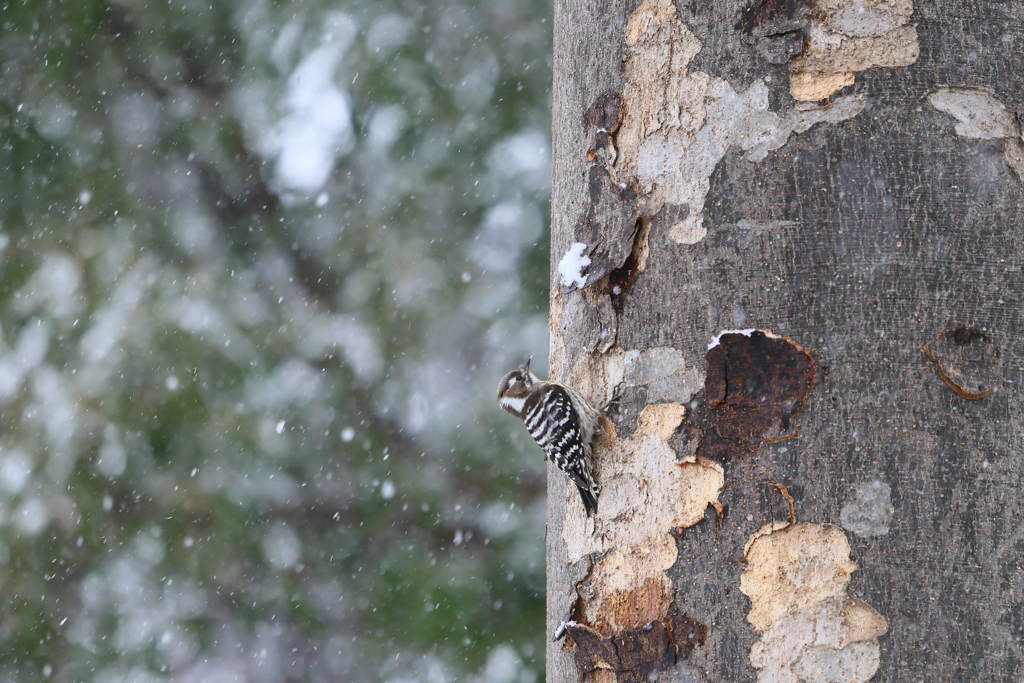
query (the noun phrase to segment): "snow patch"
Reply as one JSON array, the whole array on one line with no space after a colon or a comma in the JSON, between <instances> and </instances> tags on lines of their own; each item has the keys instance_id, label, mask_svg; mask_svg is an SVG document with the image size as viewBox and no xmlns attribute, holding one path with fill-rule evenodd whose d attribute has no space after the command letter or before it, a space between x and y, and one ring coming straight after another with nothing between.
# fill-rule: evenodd
<instances>
[{"instance_id":1,"label":"snow patch","mask_svg":"<svg viewBox=\"0 0 1024 683\"><path fill-rule=\"evenodd\" d=\"M340 349L346 362L358 379L366 383L373 382L384 370L384 363L376 329L353 316L324 314L310 317L303 326L304 332L297 341L300 349L312 360L320 360L326 357L335 349Z\"/></svg>"},{"instance_id":2,"label":"snow patch","mask_svg":"<svg viewBox=\"0 0 1024 683\"><path fill-rule=\"evenodd\" d=\"M724 330L714 337L708 345L707 349L710 350L719 345L721 337L727 334L740 334L749 337L756 331L761 331L767 338L777 339L781 338L770 331L756 328L748 328L746 329L742 329Z\"/></svg>"},{"instance_id":3,"label":"snow patch","mask_svg":"<svg viewBox=\"0 0 1024 683\"><path fill-rule=\"evenodd\" d=\"M276 178L283 187L312 193L320 189L333 171L336 155L349 153L354 145L354 132L351 119L351 105L347 94L334 83L334 73L342 57L354 38L357 28L354 20L346 14L336 13L327 22L323 43L306 57L290 76L284 100L289 112L280 122L268 147L277 152Z\"/></svg>"},{"instance_id":4,"label":"snow patch","mask_svg":"<svg viewBox=\"0 0 1024 683\"><path fill-rule=\"evenodd\" d=\"M280 570L287 570L293 568L300 561L302 549L301 541L295 532L286 524L280 524L271 528L263 539L262 546L264 557L271 566Z\"/></svg>"},{"instance_id":5,"label":"snow patch","mask_svg":"<svg viewBox=\"0 0 1024 683\"><path fill-rule=\"evenodd\" d=\"M572 244L559 263L558 269L561 285L567 287L575 285L578 289L586 286L586 277L583 273L583 269L590 265L591 261L584 253L588 246L580 241Z\"/></svg>"},{"instance_id":6,"label":"snow patch","mask_svg":"<svg viewBox=\"0 0 1024 683\"><path fill-rule=\"evenodd\" d=\"M49 523L51 518L49 509L42 501L35 497L30 497L23 501L14 514L14 524L19 531L28 536L37 536Z\"/></svg>"},{"instance_id":7,"label":"snow patch","mask_svg":"<svg viewBox=\"0 0 1024 683\"><path fill-rule=\"evenodd\" d=\"M12 450L5 453L0 462L0 488L9 493L18 493L23 489L30 479L33 469L33 462L29 455L21 450Z\"/></svg>"},{"instance_id":8,"label":"snow patch","mask_svg":"<svg viewBox=\"0 0 1024 683\"><path fill-rule=\"evenodd\" d=\"M404 108L399 105L390 105L376 110L371 117L367 127L367 144L370 151L379 156L386 154L400 137L408 124L409 117Z\"/></svg>"},{"instance_id":9,"label":"snow patch","mask_svg":"<svg viewBox=\"0 0 1024 683\"><path fill-rule=\"evenodd\" d=\"M67 255L60 252L52 252L43 257L39 267L29 278L25 285L18 290L14 297L14 308L24 314L30 314L39 309L45 310L58 318L70 318L79 313L83 305L80 289L82 278L82 268L78 261Z\"/></svg>"},{"instance_id":10,"label":"snow patch","mask_svg":"<svg viewBox=\"0 0 1024 683\"><path fill-rule=\"evenodd\" d=\"M490 207L486 213L482 224L469 248L469 255L482 270L493 273L506 273L514 271L517 267L521 254L537 242L543 230L543 220L535 206L518 201L505 201Z\"/></svg>"},{"instance_id":11,"label":"snow patch","mask_svg":"<svg viewBox=\"0 0 1024 683\"><path fill-rule=\"evenodd\" d=\"M108 423L104 429L104 441L100 447L95 466L98 472L108 478L113 479L118 477L124 473L127 463L127 451L123 443L119 429L113 423Z\"/></svg>"},{"instance_id":12,"label":"snow patch","mask_svg":"<svg viewBox=\"0 0 1024 683\"><path fill-rule=\"evenodd\" d=\"M250 379L247 383L245 394L247 404L254 408L270 411L282 411L291 404L300 405L307 405L314 400L322 389L321 374L310 364L295 358L290 358L278 365L268 377Z\"/></svg>"},{"instance_id":13,"label":"snow patch","mask_svg":"<svg viewBox=\"0 0 1024 683\"><path fill-rule=\"evenodd\" d=\"M488 153L487 164L499 183L504 183L508 180L513 180L525 191L547 192L550 187L550 143L547 135L543 130L530 128L496 143Z\"/></svg>"},{"instance_id":14,"label":"snow patch","mask_svg":"<svg viewBox=\"0 0 1024 683\"><path fill-rule=\"evenodd\" d=\"M557 628L553 637L555 641L561 638L569 627L575 627L579 626L578 622L571 620L567 621L563 620Z\"/></svg>"},{"instance_id":15,"label":"snow patch","mask_svg":"<svg viewBox=\"0 0 1024 683\"><path fill-rule=\"evenodd\" d=\"M415 24L407 18L395 13L387 13L374 20L367 31L365 37L366 51L381 61L385 61L395 52L408 42L415 30Z\"/></svg>"},{"instance_id":16,"label":"snow patch","mask_svg":"<svg viewBox=\"0 0 1024 683\"><path fill-rule=\"evenodd\" d=\"M489 652L480 680L489 683L520 683L533 678L524 668L524 664L515 649L511 645L505 644L496 647Z\"/></svg>"}]
</instances>

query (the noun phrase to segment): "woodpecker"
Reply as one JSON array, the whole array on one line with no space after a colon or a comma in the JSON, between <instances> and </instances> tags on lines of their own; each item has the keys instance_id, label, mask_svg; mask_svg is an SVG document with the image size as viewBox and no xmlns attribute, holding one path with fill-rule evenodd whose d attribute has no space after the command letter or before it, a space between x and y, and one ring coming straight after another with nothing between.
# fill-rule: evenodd
<instances>
[{"instance_id":1,"label":"woodpecker","mask_svg":"<svg viewBox=\"0 0 1024 683\"><path fill-rule=\"evenodd\" d=\"M508 413L523 420L531 436L555 465L569 476L579 490L587 516L591 516L597 509L598 488L594 481L591 456L593 436L598 428L601 412L572 387L553 381L540 381L530 370L529 359L523 366L506 374L498 386L497 403Z\"/></svg>"}]
</instances>

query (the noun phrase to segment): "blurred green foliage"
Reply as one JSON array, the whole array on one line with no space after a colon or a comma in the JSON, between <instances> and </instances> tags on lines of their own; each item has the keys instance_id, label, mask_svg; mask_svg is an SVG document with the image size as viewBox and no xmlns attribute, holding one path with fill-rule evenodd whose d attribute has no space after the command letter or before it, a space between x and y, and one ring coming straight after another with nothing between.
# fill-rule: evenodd
<instances>
[{"instance_id":1,"label":"blurred green foliage","mask_svg":"<svg viewBox=\"0 0 1024 683\"><path fill-rule=\"evenodd\" d=\"M546 348L550 8L546 3L503 0L463 4L357 0L344 2L0 0L0 681L535 681L542 675L544 588L544 470L539 451L493 405L494 384L507 368Z\"/></svg>"}]
</instances>

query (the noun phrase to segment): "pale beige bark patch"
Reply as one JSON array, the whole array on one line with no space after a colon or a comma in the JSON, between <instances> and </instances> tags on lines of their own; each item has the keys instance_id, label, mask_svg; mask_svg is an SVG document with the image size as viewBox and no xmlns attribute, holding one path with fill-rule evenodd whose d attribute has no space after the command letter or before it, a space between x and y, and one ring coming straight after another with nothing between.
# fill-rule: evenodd
<instances>
[{"instance_id":1,"label":"pale beige bark patch","mask_svg":"<svg viewBox=\"0 0 1024 683\"><path fill-rule=\"evenodd\" d=\"M668 238L678 244L695 244L708 234L703 222L703 211L712 173L730 148L739 148L755 161L763 160L769 152L782 146L792 133L802 133L818 122L837 122L856 116L865 106L860 97L840 98L831 107L808 112L793 110L779 114L769 110L768 88L762 79L739 93L726 81L689 68L690 61L702 50L702 44L678 16L672 3L664 0L645 0L629 19L625 35L627 53L623 67L626 83L623 93L623 122L616 136L617 154L614 169L620 182L635 182L652 214L665 204L686 205L690 211L669 230Z\"/></svg>"},{"instance_id":2,"label":"pale beige bark patch","mask_svg":"<svg viewBox=\"0 0 1024 683\"><path fill-rule=\"evenodd\" d=\"M617 137L620 153L623 146L632 151L648 136L659 130L676 130L693 135L705 123L703 100L710 78L707 74L687 71L690 60L703 48L701 42L678 17L673 3L662 0L645 0L629 19L625 35L627 54L623 67L626 83L623 95L625 115Z\"/></svg>"},{"instance_id":3,"label":"pale beige bark patch","mask_svg":"<svg viewBox=\"0 0 1024 683\"><path fill-rule=\"evenodd\" d=\"M769 525L753 533L746 547L747 567L741 578L740 590L752 600L748 620L762 639L751 648L750 661L759 670L758 683L787 683L839 681L861 683L870 679L879 667L879 646L876 639L887 631L887 622L879 613L862 601L845 594L850 575L858 567L849 559L850 547L843 530L837 526L798 523Z\"/></svg>"},{"instance_id":4,"label":"pale beige bark patch","mask_svg":"<svg viewBox=\"0 0 1024 683\"><path fill-rule=\"evenodd\" d=\"M853 85L855 79L854 74L849 72L841 73L824 73L807 71L792 74L790 81L790 92L793 98L799 101L816 101L825 99L841 89Z\"/></svg>"},{"instance_id":5,"label":"pale beige bark patch","mask_svg":"<svg viewBox=\"0 0 1024 683\"><path fill-rule=\"evenodd\" d=\"M594 461L601 490L597 515L587 519L580 506L569 506L563 530L569 558L573 562L593 553L604 555L596 564L581 594L584 620L605 636L639 627L665 616L673 595L672 585L665 573L677 560L677 549L672 530L692 526L702 520L708 505L718 506L718 496L724 485L724 474L720 465L694 456L680 462L668 441L685 416L685 410L678 402L647 406L640 415L636 432L630 437L597 444ZM567 484L566 496L576 494Z\"/></svg>"},{"instance_id":6,"label":"pale beige bark patch","mask_svg":"<svg viewBox=\"0 0 1024 683\"><path fill-rule=\"evenodd\" d=\"M659 567L668 557L659 549L658 554L639 556L630 552L613 551L595 566L587 581L579 589L579 594L582 599L582 615L585 622L603 637L610 637L632 629L636 629L662 618L666 615L673 596L673 586L664 572L668 567Z\"/></svg>"},{"instance_id":7,"label":"pale beige bark patch","mask_svg":"<svg viewBox=\"0 0 1024 683\"><path fill-rule=\"evenodd\" d=\"M796 100L812 101L824 99L853 83L853 73L877 67L898 67L913 64L919 56L919 44L916 29L910 22L913 6L911 0L817 0L808 29L805 51L791 63L795 73L791 74L791 94Z\"/></svg>"}]
</instances>

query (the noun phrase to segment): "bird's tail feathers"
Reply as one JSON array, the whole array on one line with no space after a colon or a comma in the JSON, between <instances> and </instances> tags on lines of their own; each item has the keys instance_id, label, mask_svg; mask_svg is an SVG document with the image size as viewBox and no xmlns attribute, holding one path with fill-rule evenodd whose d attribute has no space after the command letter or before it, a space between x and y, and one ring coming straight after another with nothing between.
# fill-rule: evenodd
<instances>
[{"instance_id":1,"label":"bird's tail feathers","mask_svg":"<svg viewBox=\"0 0 1024 683\"><path fill-rule=\"evenodd\" d=\"M588 489L583 487L577 486L587 515L589 517L596 513L597 509L597 497Z\"/></svg>"}]
</instances>

